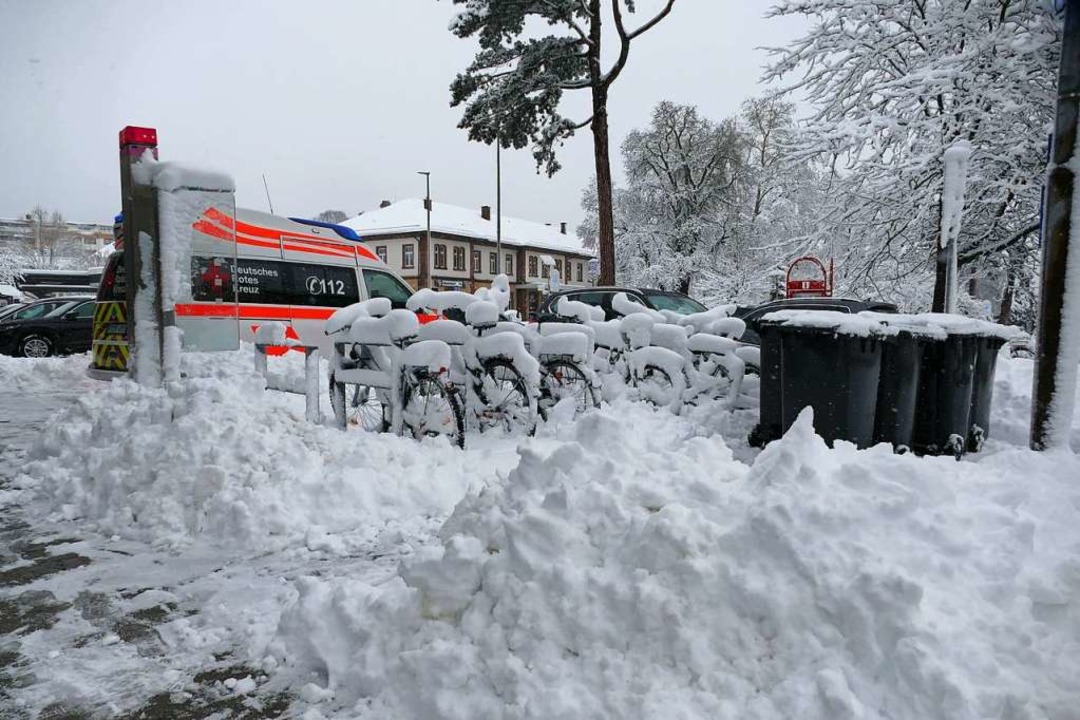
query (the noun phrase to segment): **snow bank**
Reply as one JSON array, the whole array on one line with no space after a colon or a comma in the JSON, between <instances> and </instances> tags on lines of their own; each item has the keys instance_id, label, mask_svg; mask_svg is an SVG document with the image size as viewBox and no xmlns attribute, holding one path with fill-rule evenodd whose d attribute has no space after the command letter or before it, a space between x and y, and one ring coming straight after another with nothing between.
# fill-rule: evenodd
<instances>
[{"instance_id":1,"label":"snow bank","mask_svg":"<svg viewBox=\"0 0 1080 720\"><path fill-rule=\"evenodd\" d=\"M1080 691L1080 530L1074 518L1080 503L1080 461L1069 455L1007 450L969 462L895 455L885 445L862 451L842 442L832 451L813 433L808 412L749 468L733 460L723 442L697 437L677 418L626 404L587 415L563 433L561 444L548 454L525 448L508 480L465 498L441 530L442 546L423 550L401 566L397 578L376 587L351 579L299 581L297 602L282 615L274 651L297 678L335 693L319 712L366 718L798 718L806 720L887 716L896 720L1072 717Z\"/></svg>"},{"instance_id":2,"label":"snow bank","mask_svg":"<svg viewBox=\"0 0 1080 720\"><path fill-rule=\"evenodd\" d=\"M0 354L0 380L4 391L31 393L46 393L59 387L70 388L74 384L88 391L96 389L100 383L86 377L85 372L91 362L88 352L77 355L36 359L18 358Z\"/></svg>"},{"instance_id":3,"label":"snow bank","mask_svg":"<svg viewBox=\"0 0 1080 720\"><path fill-rule=\"evenodd\" d=\"M449 513L472 479L495 473L467 454L442 442L426 442L420 452L416 441L396 436L350 432L303 421L303 408L285 403L290 397L264 391L264 380L251 372L251 349L248 345L235 353L185 354L187 379L176 396L121 380L99 385L44 431L21 480L58 514L81 520L107 536L116 535L164 546L184 545L198 537L256 551L311 542L311 538L346 532L354 537L373 536L390 522L412 522ZM280 361L302 367L303 357Z\"/></svg>"}]
</instances>

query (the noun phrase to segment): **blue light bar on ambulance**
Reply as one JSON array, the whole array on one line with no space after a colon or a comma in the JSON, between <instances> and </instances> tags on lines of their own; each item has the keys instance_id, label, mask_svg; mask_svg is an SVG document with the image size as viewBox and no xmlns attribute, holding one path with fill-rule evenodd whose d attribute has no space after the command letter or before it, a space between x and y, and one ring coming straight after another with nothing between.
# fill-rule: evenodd
<instances>
[{"instance_id":1,"label":"blue light bar on ambulance","mask_svg":"<svg viewBox=\"0 0 1080 720\"><path fill-rule=\"evenodd\" d=\"M289 217L290 220L306 225L327 228L332 230L344 239L357 242L361 242L362 238L351 228L342 225L295 217Z\"/></svg>"}]
</instances>

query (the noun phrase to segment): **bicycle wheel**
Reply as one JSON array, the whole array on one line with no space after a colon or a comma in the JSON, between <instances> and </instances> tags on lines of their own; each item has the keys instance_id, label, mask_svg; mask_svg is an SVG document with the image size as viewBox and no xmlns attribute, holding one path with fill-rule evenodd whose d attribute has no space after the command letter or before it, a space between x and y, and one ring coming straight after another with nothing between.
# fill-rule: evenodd
<instances>
[{"instance_id":1,"label":"bicycle wheel","mask_svg":"<svg viewBox=\"0 0 1080 720\"><path fill-rule=\"evenodd\" d=\"M330 381L330 400L337 425L342 428L357 427L370 432L386 432L389 428L388 410L381 401L376 390L367 386L337 382L332 374Z\"/></svg>"},{"instance_id":2,"label":"bicycle wheel","mask_svg":"<svg viewBox=\"0 0 1080 720\"><path fill-rule=\"evenodd\" d=\"M464 448L464 414L458 393L450 389L437 377L430 375L419 375L404 369L401 384L402 399L401 418L401 431L411 433L414 438L420 439L426 436L446 435L451 443L460 448Z\"/></svg>"},{"instance_id":3,"label":"bicycle wheel","mask_svg":"<svg viewBox=\"0 0 1080 720\"><path fill-rule=\"evenodd\" d=\"M675 387L671 377L664 369L656 365L646 364L642 369L642 373L635 383L641 398L657 406L668 406L674 402Z\"/></svg>"},{"instance_id":4,"label":"bicycle wheel","mask_svg":"<svg viewBox=\"0 0 1080 720\"><path fill-rule=\"evenodd\" d=\"M477 415L481 431L494 427L501 427L508 432L523 430L527 435L535 429L536 401L523 377L511 361L501 358L490 358L483 361L477 395L482 406Z\"/></svg>"},{"instance_id":5,"label":"bicycle wheel","mask_svg":"<svg viewBox=\"0 0 1080 720\"><path fill-rule=\"evenodd\" d=\"M573 398L575 405L575 414L579 415L592 408L599 407L599 401L590 382L583 371L572 363L564 360L554 360L544 363L541 381L541 394L538 404L538 410L541 417L547 421L549 410L557 403L566 398Z\"/></svg>"}]
</instances>

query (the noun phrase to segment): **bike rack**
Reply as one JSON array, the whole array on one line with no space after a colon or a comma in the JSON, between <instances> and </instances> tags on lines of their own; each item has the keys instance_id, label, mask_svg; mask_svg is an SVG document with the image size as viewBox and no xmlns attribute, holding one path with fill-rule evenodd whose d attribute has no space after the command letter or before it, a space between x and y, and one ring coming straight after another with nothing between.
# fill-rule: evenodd
<instances>
[{"instance_id":1,"label":"bike rack","mask_svg":"<svg viewBox=\"0 0 1080 720\"><path fill-rule=\"evenodd\" d=\"M320 383L318 346L304 345L287 337L284 324L276 322L263 324L257 331L254 354L255 371L267 380L267 389L305 395L305 420L316 423L321 422L321 414L319 398ZM267 355L279 356L283 354L282 348L303 351L305 358L305 378L303 392L298 391L294 388L274 386L268 372Z\"/></svg>"}]
</instances>

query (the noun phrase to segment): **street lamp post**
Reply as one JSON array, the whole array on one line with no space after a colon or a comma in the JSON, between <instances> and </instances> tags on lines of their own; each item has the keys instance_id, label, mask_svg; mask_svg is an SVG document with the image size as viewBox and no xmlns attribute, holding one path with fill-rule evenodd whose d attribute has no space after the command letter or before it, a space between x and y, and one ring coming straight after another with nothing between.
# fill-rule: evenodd
<instances>
[{"instance_id":1,"label":"street lamp post","mask_svg":"<svg viewBox=\"0 0 1080 720\"><path fill-rule=\"evenodd\" d=\"M497 139L496 144L496 238L498 265L502 265L505 271L505 265L501 249L501 161L500 152L501 144Z\"/></svg>"},{"instance_id":2,"label":"street lamp post","mask_svg":"<svg viewBox=\"0 0 1080 720\"><path fill-rule=\"evenodd\" d=\"M432 204L430 194L430 171L418 171L418 174L425 176L426 192L425 190L426 227L426 252L422 255L426 264L428 255L432 252L431 239L431 216ZM421 272L421 277L425 274Z\"/></svg>"}]
</instances>

